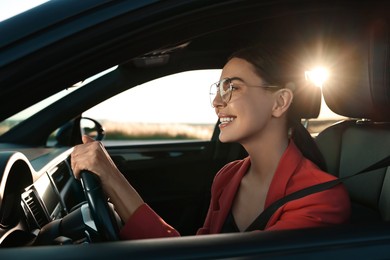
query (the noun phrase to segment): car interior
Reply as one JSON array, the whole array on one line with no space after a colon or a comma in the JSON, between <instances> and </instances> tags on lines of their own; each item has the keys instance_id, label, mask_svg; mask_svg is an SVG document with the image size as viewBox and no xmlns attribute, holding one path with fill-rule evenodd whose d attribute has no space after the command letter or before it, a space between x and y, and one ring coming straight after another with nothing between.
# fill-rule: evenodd
<instances>
[{"instance_id":1,"label":"car interior","mask_svg":"<svg viewBox=\"0 0 390 260\"><path fill-rule=\"evenodd\" d=\"M387 67L389 59L388 24L382 20L376 20L367 26L364 38L357 39L349 43L351 52L341 59L336 68L340 76L332 80L323 91L324 97L329 107L334 111L351 119L336 124L326 129L317 136L316 141L325 158L329 172L339 177L349 176L389 156L390 138L389 110L390 104L388 94L390 90ZM345 183L352 201L352 222L389 221L389 187L387 174L389 167L350 178Z\"/></svg>"},{"instance_id":2,"label":"car interior","mask_svg":"<svg viewBox=\"0 0 390 260\"><path fill-rule=\"evenodd\" d=\"M210 186L217 171L228 162L247 156L241 145L218 141L219 130L216 125L211 140L116 146L106 147L115 164L148 204L168 223L177 229L183 237L134 241L107 241L91 222L95 213L88 213L86 197L80 181L74 179L70 166L70 155L72 146L79 144L81 139L80 124L82 113L97 104L125 90L164 76L185 71L207 69L220 69L232 51L260 40L268 44L289 43L288 50L301 60L308 56L305 62L312 63L325 56L334 73L322 90L307 83L296 84L293 110L303 121L318 118L321 104L321 91L328 107L336 113L348 118L326 128L314 137L325 161L328 172L339 177L350 176L390 155L390 77L388 72L390 59L389 22L385 15L377 17L377 11L365 14L361 6L349 9L351 14L344 14L345 6L339 9L307 8L294 7L275 11L271 5L262 9L242 6L237 2L222 10L217 5L201 12L188 11L172 26L170 19L161 19L156 25L133 31L135 25L122 16L83 33L60 41L55 45L49 45L47 53L36 53L20 63L17 70L5 68L0 76L8 74L4 81L10 87L15 80L15 90L29 84L36 90L26 90L26 95L18 98L18 91L10 92L9 97L3 100L3 106L21 109L34 103L44 91L51 94L110 67L118 65L116 69L48 106L0 136L0 248L7 257L16 257L18 252L12 248L24 247L24 254L32 258L48 254L65 255L69 257L126 257L143 258L164 256L168 258L214 258L249 256L276 258L286 256L309 257L328 258L336 251L340 257L371 256L372 250L382 250L390 240L390 184L389 167L373 170L344 181L352 202L352 218L350 224L328 228L235 234L226 234L195 237L196 230L202 226L210 199ZM54 147L46 146L48 136L58 130ZM77 247L73 251L62 245L90 243L91 247ZM379 241L375 248L366 248L365 241ZM109 41L114 47L108 48L105 41L114 31L116 36ZM116 222L120 229L121 223L116 215L114 219L102 221ZM45 67L41 59L50 64L57 60L56 66ZM16 80L21 73L28 75L20 82ZM13 112L4 111L4 118ZM289 24L295 25L286 33ZM4 88L0 94L6 94L8 90ZM258 18L260 9L263 18Z\"/></svg>"}]
</instances>

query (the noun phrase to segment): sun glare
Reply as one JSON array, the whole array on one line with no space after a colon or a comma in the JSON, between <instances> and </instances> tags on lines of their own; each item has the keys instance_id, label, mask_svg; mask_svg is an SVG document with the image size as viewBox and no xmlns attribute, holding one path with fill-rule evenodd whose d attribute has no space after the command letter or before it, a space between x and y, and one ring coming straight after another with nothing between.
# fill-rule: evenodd
<instances>
[{"instance_id":1,"label":"sun glare","mask_svg":"<svg viewBox=\"0 0 390 260\"><path fill-rule=\"evenodd\" d=\"M322 67L318 67L314 69L309 71L305 71L305 76L306 80L310 80L314 85L320 87L321 89L323 85L326 80L328 79L329 75L329 71L326 69Z\"/></svg>"}]
</instances>

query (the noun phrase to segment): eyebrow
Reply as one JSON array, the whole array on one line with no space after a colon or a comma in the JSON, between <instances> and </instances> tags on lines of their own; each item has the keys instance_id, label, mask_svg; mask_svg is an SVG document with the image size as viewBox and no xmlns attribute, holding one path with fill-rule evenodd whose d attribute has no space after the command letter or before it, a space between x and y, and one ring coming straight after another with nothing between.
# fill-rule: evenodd
<instances>
[{"instance_id":1,"label":"eyebrow","mask_svg":"<svg viewBox=\"0 0 390 260\"><path fill-rule=\"evenodd\" d=\"M241 81L242 83L246 83L245 82L242 78L238 77L237 77L228 78L232 81L235 80Z\"/></svg>"},{"instance_id":2,"label":"eyebrow","mask_svg":"<svg viewBox=\"0 0 390 260\"><path fill-rule=\"evenodd\" d=\"M247 84L246 81L239 77L233 77L228 79L232 80L231 81L235 80L239 81L244 84L248 86L248 82ZM263 82L263 84L268 84L264 82ZM263 86L262 84L261 86Z\"/></svg>"},{"instance_id":3,"label":"eyebrow","mask_svg":"<svg viewBox=\"0 0 390 260\"><path fill-rule=\"evenodd\" d=\"M232 81L230 82L237 81L238 81L243 84L247 86L249 86L247 82L243 79L239 77L233 77L229 79Z\"/></svg>"}]
</instances>

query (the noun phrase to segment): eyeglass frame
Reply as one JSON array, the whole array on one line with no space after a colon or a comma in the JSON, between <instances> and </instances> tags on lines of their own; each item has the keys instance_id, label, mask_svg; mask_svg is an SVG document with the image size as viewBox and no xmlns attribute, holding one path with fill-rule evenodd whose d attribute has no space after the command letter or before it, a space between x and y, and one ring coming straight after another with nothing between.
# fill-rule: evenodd
<instances>
[{"instance_id":1,"label":"eyeglass frame","mask_svg":"<svg viewBox=\"0 0 390 260\"><path fill-rule=\"evenodd\" d=\"M242 81L242 79L237 77L233 77L233 78L226 77L214 83L210 86L210 92L209 90L210 100L211 106L214 107L213 103L215 98L219 92L220 97L223 102L227 104L231 99L233 90L237 88L233 86L233 80L238 80ZM281 87L273 85L259 85L255 86L247 86L250 87L261 87L267 89L281 89ZM226 90L223 89L223 84L221 84L227 81L229 81L229 88ZM217 93L212 93L212 89L214 85L215 87L216 85ZM223 96L227 94L229 94L228 98L226 101ZM225 92L222 94L220 93Z\"/></svg>"}]
</instances>

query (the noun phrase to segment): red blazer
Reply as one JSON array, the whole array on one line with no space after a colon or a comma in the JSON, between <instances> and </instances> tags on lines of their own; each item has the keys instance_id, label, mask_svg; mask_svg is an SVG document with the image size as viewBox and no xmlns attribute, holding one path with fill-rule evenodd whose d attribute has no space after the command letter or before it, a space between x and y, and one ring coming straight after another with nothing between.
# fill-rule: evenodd
<instances>
[{"instance_id":1,"label":"red blazer","mask_svg":"<svg viewBox=\"0 0 390 260\"><path fill-rule=\"evenodd\" d=\"M275 212L266 226L265 230L292 229L325 226L344 223L348 221L350 214L350 202L348 194L343 185L337 185L336 187L301 198L287 203ZM281 159L272 181L266 198L265 207L267 207L273 202L293 192L306 187L331 180L336 178L322 171L314 164L303 156L291 140ZM237 160L226 165L216 174L211 191L211 201L204 225L198 230L197 234L214 234L219 233L231 208L235 196L242 178L250 166L250 157L241 160ZM122 239L136 239L177 236L181 235L177 231L162 220L148 205L144 204L138 208L126 223L119 234Z\"/></svg>"}]
</instances>

